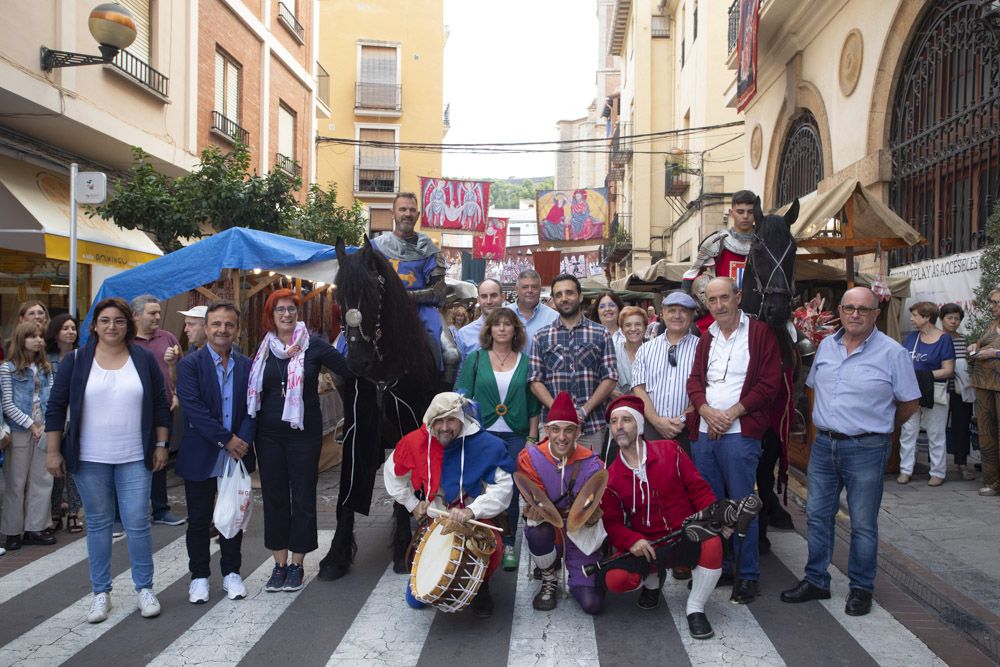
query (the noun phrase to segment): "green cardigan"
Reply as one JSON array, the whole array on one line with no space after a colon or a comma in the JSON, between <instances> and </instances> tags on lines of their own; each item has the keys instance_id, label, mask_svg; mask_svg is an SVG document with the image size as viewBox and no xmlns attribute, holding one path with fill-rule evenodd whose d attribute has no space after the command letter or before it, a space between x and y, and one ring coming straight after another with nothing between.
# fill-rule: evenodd
<instances>
[{"instance_id":1,"label":"green cardigan","mask_svg":"<svg viewBox=\"0 0 1000 667\"><path fill-rule=\"evenodd\" d=\"M501 403L496 379L488 354L481 354L485 351L481 349L469 355L463 367L461 375L456 385L456 390L479 403L482 427L487 430L498 420L497 408ZM512 376L506 398L507 414L503 415L505 422L515 433L526 437L529 433L529 419L540 414L540 404L528 387L529 361L527 355L520 353L519 362Z\"/></svg>"}]
</instances>

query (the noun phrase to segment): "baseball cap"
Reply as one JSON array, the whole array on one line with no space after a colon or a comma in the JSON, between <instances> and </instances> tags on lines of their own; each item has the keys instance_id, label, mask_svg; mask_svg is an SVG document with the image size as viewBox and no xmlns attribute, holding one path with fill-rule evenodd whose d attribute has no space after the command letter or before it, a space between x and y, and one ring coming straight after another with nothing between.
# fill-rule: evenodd
<instances>
[{"instance_id":1,"label":"baseball cap","mask_svg":"<svg viewBox=\"0 0 1000 667\"><path fill-rule=\"evenodd\" d=\"M693 310L697 310L698 306L694 299L689 295L680 291L670 292L663 300L661 305L666 306L678 305Z\"/></svg>"},{"instance_id":2,"label":"baseball cap","mask_svg":"<svg viewBox=\"0 0 1000 667\"><path fill-rule=\"evenodd\" d=\"M199 305L185 311L176 311L183 316L188 317L205 318L207 313L207 305Z\"/></svg>"}]
</instances>

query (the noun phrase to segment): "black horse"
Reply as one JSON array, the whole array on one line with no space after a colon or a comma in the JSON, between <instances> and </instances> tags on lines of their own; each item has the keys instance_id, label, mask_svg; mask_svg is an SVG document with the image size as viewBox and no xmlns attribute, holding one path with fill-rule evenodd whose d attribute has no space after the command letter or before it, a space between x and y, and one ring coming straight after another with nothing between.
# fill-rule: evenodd
<instances>
[{"instance_id":1,"label":"black horse","mask_svg":"<svg viewBox=\"0 0 1000 667\"><path fill-rule=\"evenodd\" d=\"M336 580L348 573L357 549L353 534L354 513L369 514L377 470L384 463L385 449L392 448L403 435L419 427L429 403L440 388L437 366L424 334L425 328L416 308L392 267L366 238L363 248L352 254L346 253L342 240L336 246L338 261L336 300L343 314L343 330L347 348L347 364L356 377L345 381L338 387L345 409L344 448L337 508L337 528L328 553L320 563L319 579ZM410 516L401 505L394 504L393 558L395 567L401 570L410 538Z\"/></svg>"}]
</instances>

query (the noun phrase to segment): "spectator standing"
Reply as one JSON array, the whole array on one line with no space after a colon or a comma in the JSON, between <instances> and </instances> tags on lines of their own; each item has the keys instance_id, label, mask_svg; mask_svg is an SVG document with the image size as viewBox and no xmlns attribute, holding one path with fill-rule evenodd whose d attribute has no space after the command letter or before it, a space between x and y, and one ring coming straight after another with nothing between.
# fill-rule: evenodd
<instances>
[{"instance_id":1,"label":"spectator standing","mask_svg":"<svg viewBox=\"0 0 1000 667\"><path fill-rule=\"evenodd\" d=\"M516 287L517 296L514 304L509 304L507 307L515 311L524 327L526 332L526 339L523 354L530 355L534 337L539 330L558 319L558 312L540 303L541 285L541 278L537 271L530 269L525 269L517 276Z\"/></svg>"},{"instance_id":2,"label":"spectator standing","mask_svg":"<svg viewBox=\"0 0 1000 667\"><path fill-rule=\"evenodd\" d=\"M847 615L860 616L869 613L877 568L878 530L877 519L883 493L884 470L892 447L893 430L918 411L919 391L908 351L874 327L879 311L877 298L869 288L859 287L846 291L839 309L842 330L821 342L806 382L814 391L813 421L817 429L808 464L808 558L804 578L793 588L781 593L782 602L799 603L817 599L829 599L831 578L828 569L834 552L836 515L840 509L841 490L846 487L851 532L848 571L850 589L845 608Z\"/></svg>"},{"instance_id":3,"label":"spectator standing","mask_svg":"<svg viewBox=\"0 0 1000 667\"><path fill-rule=\"evenodd\" d=\"M1000 287L989 293L989 306L994 320L975 344L969 347L969 356L974 362L972 366L971 383L976 393L976 413L978 425L980 450L982 458L983 486L979 491L980 496L993 496L1000 495L1000 461L998 461L998 439L1000 439L1000 423Z\"/></svg>"},{"instance_id":4,"label":"spectator standing","mask_svg":"<svg viewBox=\"0 0 1000 667\"><path fill-rule=\"evenodd\" d=\"M957 331L966 313L958 304L948 303L940 307L940 318L943 330L951 337L955 352L955 374L948 382L950 438L955 462L962 480L971 481L976 479L976 472L967 462L970 446L970 428L975 400L975 391L970 382L967 343L965 336Z\"/></svg>"},{"instance_id":5,"label":"spectator standing","mask_svg":"<svg viewBox=\"0 0 1000 667\"><path fill-rule=\"evenodd\" d=\"M649 305L646 309L648 324L645 335L646 339L650 340L658 335L658 326L660 321L653 305Z\"/></svg>"},{"instance_id":6,"label":"spectator standing","mask_svg":"<svg viewBox=\"0 0 1000 667\"><path fill-rule=\"evenodd\" d=\"M53 523L52 530L56 531L61 528L63 515L67 516L65 523L68 533L78 533L82 531L79 514L82 505L78 490L72 476L68 474L62 477L54 477L51 498L51 514ZM78 321L70 314L60 314L51 320L46 331L46 347L47 357L52 368L53 379L56 376L59 364L65 356L74 352L78 345Z\"/></svg>"},{"instance_id":7,"label":"spectator standing","mask_svg":"<svg viewBox=\"0 0 1000 667\"><path fill-rule=\"evenodd\" d=\"M623 342L624 336L619 325L619 316L625 304L618 295L609 290L602 292L594 302L589 310L588 315L590 319L603 325L611 335L613 343L617 347Z\"/></svg>"},{"instance_id":8,"label":"spectator standing","mask_svg":"<svg viewBox=\"0 0 1000 667\"><path fill-rule=\"evenodd\" d=\"M457 337L458 331L468 323L468 314L465 308L462 304L453 304L447 311L446 321L453 337L457 342Z\"/></svg>"},{"instance_id":9,"label":"spectator standing","mask_svg":"<svg viewBox=\"0 0 1000 667\"><path fill-rule=\"evenodd\" d=\"M91 342L77 353L64 358L51 393L45 416L47 439L47 470L55 477L73 473L82 498L86 518L89 573L94 596L87 619L91 624L105 621L110 613L112 525L117 504L126 531L132 580L138 593L137 607L144 618L159 615L161 607L153 591L153 566L151 524L148 506L152 473L166 466L170 413L165 381L155 358L142 347L132 344L137 329L128 304L119 298L108 298L96 304L90 328Z\"/></svg>"},{"instance_id":10,"label":"spectator standing","mask_svg":"<svg viewBox=\"0 0 1000 667\"><path fill-rule=\"evenodd\" d=\"M35 300L28 300L21 303L17 312L17 318L14 327L24 322L33 321L42 325L43 329L48 326L49 318L49 314L47 308L41 301ZM9 354L10 339L4 346L4 351Z\"/></svg>"},{"instance_id":11,"label":"spectator standing","mask_svg":"<svg viewBox=\"0 0 1000 667\"><path fill-rule=\"evenodd\" d=\"M918 381L924 376L925 386L934 387L929 396L925 393L920 409L903 424L900 435L900 473L896 481L901 484L909 483L914 469L917 437L921 427L927 432L930 467L930 478L928 485L934 487L943 485L946 473L946 450L945 433L948 415L947 380L953 376L955 364L955 351L952 337L937 329L938 307L931 302L917 302L910 307L910 322L914 329L905 337L903 345L910 352ZM938 394L942 399L939 403Z\"/></svg>"},{"instance_id":12,"label":"spectator standing","mask_svg":"<svg viewBox=\"0 0 1000 667\"><path fill-rule=\"evenodd\" d=\"M776 337L767 325L749 317L740 310L740 292L731 278L713 278L706 287L706 300L714 322L700 338L687 388L690 399L701 418L691 429L698 439L691 444L696 467L719 498L739 499L754 493L757 467L762 448L761 440L770 423L770 411L781 382L781 358ZM739 561L731 601L736 604L748 604L757 597L759 576L758 519L754 518L745 538L733 537L732 542Z\"/></svg>"},{"instance_id":13,"label":"spectator standing","mask_svg":"<svg viewBox=\"0 0 1000 667\"><path fill-rule=\"evenodd\" d=\"M265 546L272 551L275 565L264 589L269 592L294 591L302 588L304 578L303 561L305 554L318 548L316 494L319 461L322 445L322 420L318 391L318 377L322 366L346 379L353 377L341 353L317 336L310 336L305 324L298 319L300 299L292 290L281 289L272 293L265 303L261 326L266 334L253 359L247 391L247 414L258 421L255 446L263 499Z\"/></svg>"},{"instance_id":14,"label":"spectator standing","mask_svg":"<svg viewBox=\"0 0 1000 667\"><path fill-rule=\"evenodd\" d=\"M606 328L584 317L581 310L582 290L578 279L568 274L560 274L552 282L552 296L560 318L535 334L531 355L530 388L543 406L541 417L543 424L556 394L562 391L568 392L579 414L582 434L577 441L599 454L604 441L603 432L606 426L603 406L617 383L617 367L611 335Z\"/></svg>"},{"instance_id":15,"label":"spectator standing","mask_svg":"<svg viewBox=\"0 0 1000 667\"><path fill-rule=\"evenodd\" d=\"M189 352L202 348L206 343L206 335L205 330L207 306L203 305L197 305L185 311L176 311L184 317L184 330L189 346Z\"/></svg>"},{"instance_id":16,"label":"spectator standing","mask_svg":"<svg viewBox=\"0 0 1000 667\"><path fill-rule=\"evenodd\" d=\"M35 320L29 320L17 325L10 346L8 360L0 364L0 384L3 414L11 430L12 441L5 460L3 506L0 515L0 530L6 537L4 547L8 550L18 550L22 543L30 545L53 545L57 540L47 529L50 524L52 477L45 469L44 417L53 381L52 369L45 352L44 326Z\"/></svg>"},{"instance_id":17,"label":"spectator standing","mask_svg":"<svg viewBox=\"0 0 1000 667\"><path fill-rule=\"evenodd\" d=\"M479 337L486 318L493 312L504 305L501 283L493 279L485 279L478 287L478 302L481 312L480 316L460 329L456 337L456 342L461 353L463 362L469 354L479 349Z\"/></svg>"},{"instance_id":18,"label":"spectator standing","mask_svg":"<svg viewBox=\"0 0 1000 667\"><path fill-rule=\"evenodd\" d=\"M623 335L615 344L618 378L616 387L612 394L612 398L616 398L622 395L632 393L632 370L637 353L644 341L646 317L641 308L630 306L626 306L619 315L619 332Z\"/></svg>"},{"instance_id":19,"label":"spectator standing","mask_svg":"<svg viewBox=\"0 0 1000 667\"><path fill-rule=\"evenodd\" d=\"M510 308L500 308L492 312L486 319L480 335L480 349L473 353L466 364L458 381L456 390L479 404L480 420L484 429L504 441L509 458L514 462L527 443L538 443L538 424L540 407L536 398L528 389L529 359L522 351L525 339L525 330L518 317ZM518 565L515 541L519 515L519 498L514 495L507 510L508 529L504 534L503 568L509 571L515 570Z\"/></svg>"},{"instance_id":20,"label":"spectator standing","mask_svg":"<svg viewBox=\"0 0 1000 667\"><path fill-rule=\"evenodd\" d=\"M676 440L690 456L690 438L686 423L691 406L687 393L687 382L691 372L699 339L689 332L698 306L692 296L680 291L669 293L662 301L661 316L666 328L665 333L644 344L638 351L632 370L632 390L644 403L644 437L648 440Z\"/></svg>"},{"instance_id":21,"label":"spectator standing","mask_svg":"<svg viewBox=\"0 0 1000 667\"><path fill-rule=\"evenodd\" d=\"M206 307L205 326L206 345L184 358L178 366L177 393L187 424L176 461L176 474L184 479L189 518L186 537L190 573L189 602L196 604L205 603L209 600L210 546L209 538L218 478L223 477L228 459L243 460L249 473L256 467L253 445L257 422L248 415L246 395L252 361L233 346L239 335L239 311L231 301L216 301ZM246 589L240 574L243 530L230 538L219 536L224 591L231 600L246 598Z\"/></svg>"},{"instance_id":22,"label":"spectator standing","mask_svg":"<svg viewBox=\"0 0 1000 667\"><path fill-rule=\"evenodd\" d=\"M133 344L150 352L156 360L165 381L171 412L178 405L175 392L176 365L181 355L179 343L173 334L161 328L162 309L159 300L152 295L146 294L134 298L130 304L133 318L136 326L136 333ZM166 466L153 472L150 499L152 507L153 523L175 526L183 524L187 519L173 515L167 498Z\"/></svg>"}]
</instances>

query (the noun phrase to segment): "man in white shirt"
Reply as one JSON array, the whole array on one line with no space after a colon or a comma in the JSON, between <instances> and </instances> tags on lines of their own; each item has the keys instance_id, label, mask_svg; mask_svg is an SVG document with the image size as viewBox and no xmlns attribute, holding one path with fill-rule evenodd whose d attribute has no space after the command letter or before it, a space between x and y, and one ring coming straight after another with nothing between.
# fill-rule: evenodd
<instances>
[{"instance_id":1,"label":"man in white shirt","mask_svg":"<svg viewBox=\"0 0 1000 667\"><path fill-rule=\"evenodd\" d=\"M541 285L540 275L534 269L526 269L519 274L516 283L517 296L514 304L508 304L507 307L515 311L525 328L526 332L526 342L523 352L530 356L534 336L536 332L558 319L558 312L540 303Z\"/></svg>"},{"instance_id":2,"label":"man in white shirt","mask_svg":"<svg viewBox=\"0 0 1000 667\"><path fill-rule=\"evenodd\" d=\"M478 301L481 312L481 316L460 329L456 337L456 341L463 360L472 352L480 348L479 337L484 321L492 312L505 305L501 285L496 279L486 279L478 286Z\"/></svg>"}]
</instances>

